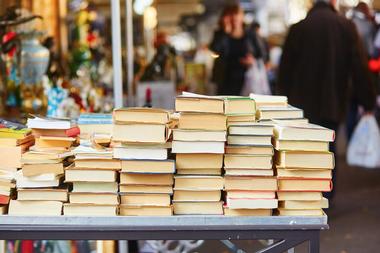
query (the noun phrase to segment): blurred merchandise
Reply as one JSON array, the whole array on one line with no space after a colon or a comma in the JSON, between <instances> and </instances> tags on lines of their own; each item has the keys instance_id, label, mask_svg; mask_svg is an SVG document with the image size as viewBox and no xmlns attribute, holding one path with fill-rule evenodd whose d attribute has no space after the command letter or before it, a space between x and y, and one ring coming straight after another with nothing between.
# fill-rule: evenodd
<instances>
[{"instance_id":1,"label":"blurred merchandise","mask_svg":"<svg viewBox=\"0 0 380 253\"><path fill-rule=\"evenodd\" d=\"M347 163L352 166L358 166L366 168L374 169L380 167L380 132L379 127L375 118L373 115L364 115L355 129L348 147L347 154Z\"/></svg>"},{"instance_id":2,"label":"blurred merchandise","mask_svg":"<svg viewBox=\"0 0 380 253\"><path fill-rule=\"evenodd\" d=\"M30 31L20 34L22 39L21 42L21 76L22 82L26 85L34 85L40 83L44 74L46 73L48 67L49 61L49 50L40 44L38 38L40 33L36 31Z\"/></svg>"}]
</instances>

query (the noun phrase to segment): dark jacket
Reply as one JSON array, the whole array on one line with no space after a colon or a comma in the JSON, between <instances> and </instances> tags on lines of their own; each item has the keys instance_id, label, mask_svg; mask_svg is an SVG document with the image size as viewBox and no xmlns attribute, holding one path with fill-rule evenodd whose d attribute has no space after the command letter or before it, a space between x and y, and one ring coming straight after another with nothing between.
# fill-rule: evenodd
<instances>
[{"instance_id":1,"label":"dark jacket","mask_svg":"<svg viewBox=\"0 0 380 253\"><path fill-rule=\"evenodd\" d=\"M260 49L256 35L252 32L246 29L244 36L240 39L234 39L232 38L222 30L215 31L215 34L209 48L219 56L214 62L212 77L212 81L217 84L218 92L219 95L239 95L243 87L245 78L246 66L241 65L240 59L244 57L250 52L256 58L262 58L262 53Z\"/></svg>"},{"instance_id":2,"label":"dark jacket","mask_svg":"<svg viewBox=\"0 0 380 253\"><path fill-rule=\"evenodd\" d=\"M339 123L344 119L348 102L352 95L367 110L373 109L375 105L375 89L370 77L363 47L360 42L355 26L352 22L337 14L330 4L322 3L317 3L305 19L291 27L283 48L283 53L278 74L277 94L287 95L290 104L304 109L306 117L315 122L327 121Z\"/></svg>"}]
</instances>

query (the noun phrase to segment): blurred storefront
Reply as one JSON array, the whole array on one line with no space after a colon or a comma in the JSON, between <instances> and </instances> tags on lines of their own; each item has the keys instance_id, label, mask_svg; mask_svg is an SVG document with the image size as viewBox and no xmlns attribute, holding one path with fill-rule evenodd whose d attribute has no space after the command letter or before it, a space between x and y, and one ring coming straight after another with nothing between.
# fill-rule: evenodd
<instances>
[{"instance_id":1,"label":"blurred storefront","mask_svg":"<svg viewBox=\"0 0 380 253\"><path fill-rule=\"evenodd\" d=\"M4 68L1 89L2 94L1 109L2 114L19 114L48 112L49 116L75 116L84 111L110 111L113 107L113 78L111 36L111 10L110 0L1 0L1 17L6 18L8 8L13 6L17 8L21 16L40 15L43 19L21 26L4 28L5 35L10 32L22 33L27 30L39 32L38 40L49 49L50 59L46 77L39 79L37 83L26 85L18 69L22 64L20 59L3 53ZM233 1L207 0L134 0L132 4L133 8L133 56L127 56L125 40L126 36L125 21L126 14L125 1L120 1L121 21L123 44L123 70L126 70L127 57L133 57L134 78L127 78L127 74L123 73L123 89L127 92L128 80L133 81L133 101L127 101L132 105L142 105L146 103L148 92L152 98L153 105L160 107L172 107L166 98L184 90L208 94L215 94L215 87L210 81L210 73L214 58L208 47L218 23L218 19L223 6ZM241 0L240 4L245 9L245 22L248 26L255 22L260 24L260 34L268 43L271 64L275 66L281 54L281 46L289 26L305 17L312 4L312 0ZM345 12L357 4L358 0L340 0L340 11ZM367 0L366 2L375 8L380 8L380 0ZM10 78L10 73L14 73L14 78Z\"/></svg>"}]
</instances>

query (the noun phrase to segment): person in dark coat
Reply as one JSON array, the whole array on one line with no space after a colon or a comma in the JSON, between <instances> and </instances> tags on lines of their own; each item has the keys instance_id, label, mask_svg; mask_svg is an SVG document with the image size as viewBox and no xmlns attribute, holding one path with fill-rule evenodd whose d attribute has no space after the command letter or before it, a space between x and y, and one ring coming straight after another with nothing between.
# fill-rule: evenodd
<instances>
[{"instance_id":1,"label":"person in dark coat","mask_svg":"<svg viewBox=\"0 0 380 253\"><path fill-rule=\"evenodd\" d=\"M218 56L214 63L212 81L217 84L217 91L218 95L240 95L244 85L246 71L254 63L255 59L261 57L260 51L256 37L254 33L244 28L244 13L239 5L230 5L225 8L221 16L219 24L220 28L215 32L213 40L210 45L210 49Z\"/></svg>"},{"instance_id":2,"label":"person in dark coat","mask_svg":"<svg viewBox=\"0 0 380 253\"><path fill-rule=\"evenodd\" d=\"M344 121L350 96L354 96L367 112L375 108L375 87L371 80L366 61L364 49L360 42L359 36L353 23L337 13L334 7L337 1L329 0L315 0L315 4L305 19L294 25L290 29L283 48L283 53L280 64L276 89L277 93L288 96L289 103L304 110L305 116L313 123L318 124L337 131L340 122ZM335 152L335 146L332 144L331 151ZM326 197L332 197L332 193Z\"/></svg>"}]
</instances>

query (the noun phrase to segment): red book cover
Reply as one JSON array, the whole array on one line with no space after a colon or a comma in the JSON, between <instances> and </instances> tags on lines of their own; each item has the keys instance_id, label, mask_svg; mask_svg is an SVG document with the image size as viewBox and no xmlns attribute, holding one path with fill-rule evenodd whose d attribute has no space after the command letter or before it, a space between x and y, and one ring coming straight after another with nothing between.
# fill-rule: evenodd
<instances>
[{"instance_id":1,"label":"red book cover","mask_svg":"<svg viewBox=\"0 0 380 253\"><path fill-rule=\"evenodd\" d=\"M76 126L66 130L66 133L67 137L75 137L79 135L80 133L80 128Z\"/></svg>"},{"instance_id":2,"label":"red book cover","mask_svg":"<svg viewBox=\"0 0 380 253\"><path fill-rule=\"evenodd\" d=\"M1 195L0 196L0 204L5 205L7 205L9 203L10 197L9 196Z\"/></svg>"},{"instance_id":3,"label":"red book cover","mask_svg":"<svg viewBox=\"0 0 380 253\"><path fill-rule=\"evenodd\" d=\"M25 240L21 242L21 252L24 253L33 253L33 241L31 240Z\"/></svg>"}]
</instances>

